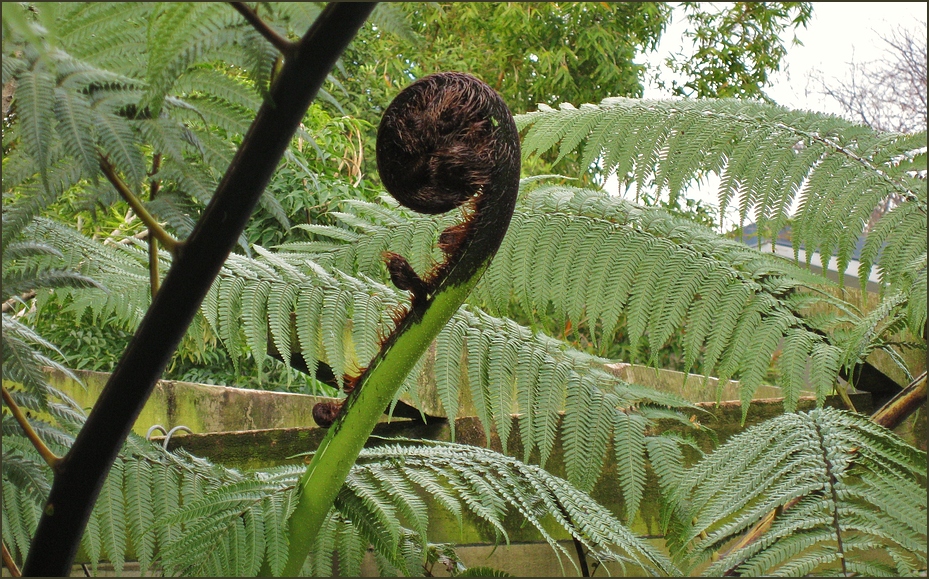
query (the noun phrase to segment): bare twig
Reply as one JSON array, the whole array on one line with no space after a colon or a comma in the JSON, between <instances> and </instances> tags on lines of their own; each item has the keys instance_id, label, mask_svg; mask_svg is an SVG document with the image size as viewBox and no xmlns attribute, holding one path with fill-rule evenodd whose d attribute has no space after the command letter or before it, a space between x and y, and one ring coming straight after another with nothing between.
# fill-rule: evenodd
<instances>
[{"instance_id":1,"label":"bare twig","mask_svg":"<svg viewBox=\"0 0 929 579\"><path fill-rule=\"evenodd\" d=\"M54 470L57 468L61 461L61 458L54 454L41 439L32 427L25 415L15 402L7 389L2 386L2 398L10 410L13 417L23 430L25 435L36 449L45 462Z\"/></svg>"},{"instance_id":2,"label":"bare twig","mask_svg":"<svg viewBox=\"0 0 929 579\"><path fill-rule=\"evenodd\" d=\"M17 302L23 302L30 299L34 298L36 296L36 292L33 290L29 290L18 297L14 297L7 300L0 306L0 310L4 313L8 312L14 307Z\"/></svg>"},{"instance_id":3,"label":"bare twig","mask_svg":"<svg viewBox=\"0 0 929 579\"><path fill-rule=\"evenodd\" d=\"M175 239L165 231L139 200L131 191L126 183L119 177L114 166L105 158L101 156L99 160L100 167L106 177L135 212L140 219L148 228L152 237L156 238L169 252L176 256L178 251L183 244Z\"/></svg>"},{"instance_id":4,"label":"bare twig","mask_svg":"<svg viewBox=\"0 0 929 579\"><path fill-rule=\"evenodd\" d=\"M21 572L16 564L4 541L0 545L2 545L2 558L4 566L6 566L10 573L11 577L21 577Z\"/></svg>"},{"instance_id":5,"label":"bare twig","mask_svg":"<svg viewBox=\"0 0 929 579\"><path fill-rule=\"evenodd\" d=\"M244 2L230 2L233 8L237 10L258 32L285 56L290 55L296 47L295 43L289 41L281 36L266 23Z\"/></svg>"}]
</instances>

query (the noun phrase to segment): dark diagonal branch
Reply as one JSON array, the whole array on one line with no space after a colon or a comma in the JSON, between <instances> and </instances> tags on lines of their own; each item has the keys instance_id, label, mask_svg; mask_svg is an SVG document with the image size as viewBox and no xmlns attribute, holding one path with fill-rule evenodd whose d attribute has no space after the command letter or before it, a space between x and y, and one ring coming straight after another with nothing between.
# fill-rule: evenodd
<instances>
[{"instance_id":1,"label":"dark diagonal branch","mask_svg":"<svg viewBox=\"0 0 929 579\"><path fill-rule=\"evenodd\" d=\"M371 12L374 4L351 3L328 5L288 58L209 204L173 264L155 298L68 454L62 459L23 570L27 576L67 576L97 496L122 445L212 283L245 226L259 198L273 174L300 121L336 61Z\"/></svg>"},{"instance_id":2,"label":"dark diagonal branch","mask_svg":"<svg viewBox=\"0 0 929 579\"><path fill-rule=\"evenodd\" d=\"M290 56L295 49L297 45L289 41L281 36L266 23L244 2L230 2L233 8L237 10L258 32L285 56Z\"/></svg>"}]
</instances>

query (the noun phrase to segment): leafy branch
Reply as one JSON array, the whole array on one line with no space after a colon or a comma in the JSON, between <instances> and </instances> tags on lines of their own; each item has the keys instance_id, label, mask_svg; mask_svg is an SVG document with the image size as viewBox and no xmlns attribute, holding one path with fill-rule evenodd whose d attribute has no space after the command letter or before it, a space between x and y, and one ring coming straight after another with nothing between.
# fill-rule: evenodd
<instances>
[{"instance_id":1,"label":"leafy branch","mask_svg":"<svg viewBox=\"0 0 929 579\"><path fill-rule=\"evenodd\" d=\"M374 7L370 4L329 5L299 43L293 59L288 59L205 212L185 244L185 250L172 267L141 324L69 452L63 459L60 473L55 480L24 567L26 575L67 575L91 510L119 450L227 255L231 251L305 112L338 57Z\"/></svg>"}]
</instances>

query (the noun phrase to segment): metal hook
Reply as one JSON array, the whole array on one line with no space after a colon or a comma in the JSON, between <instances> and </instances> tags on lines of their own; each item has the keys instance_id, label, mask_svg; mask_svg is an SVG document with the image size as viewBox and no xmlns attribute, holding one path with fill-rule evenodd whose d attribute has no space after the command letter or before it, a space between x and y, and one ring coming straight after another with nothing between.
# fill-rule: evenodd
<instances>
[{"instance_id":1,"label":"metal hook","mask_svg":"<svg viewBox=\"0 0 929 579\"><path fill-rule=\"evenodd\" d=\"M146 440L151 440L151 437L154 431L159 430L164 434L167 435L167 431L161 424L157 424L150 427L147 432L145 436Z\"/></svg>"},{"instance_id":2,"label":"metal hook","mask_svg":"<svg viewBox=\"0 0 929 579\"><path fill-rule=\"evenodd\" d=\"M189 433L192 433L192 430L185 426L181 425L173 428L167 432L165 438L163 442L163 447L166 451L168 448L168 444L172 436L176 431L183 430Z\"/></svg>"}]
</instances>

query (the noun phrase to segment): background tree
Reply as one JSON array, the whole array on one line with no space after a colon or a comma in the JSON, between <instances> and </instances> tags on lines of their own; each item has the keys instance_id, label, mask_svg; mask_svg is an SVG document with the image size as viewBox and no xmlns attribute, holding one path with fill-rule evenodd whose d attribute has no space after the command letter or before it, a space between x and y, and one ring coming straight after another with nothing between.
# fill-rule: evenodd
<instances>
[{"instance_id":1,"label":"background tree","mask_svg":"<svg viewBox=\"0 0 929 579\"><path fill-rule=\"evenodd\" d=\"M900 132L917 132L925 129L929 120L927 113L927 49L926 22L922 21L912 28L899 27L888 36L881 38L885 45L885 55L876 61L864 62L851 61L843 79L827 78L825 72L819 71L811 74L811 81L818 85L821 93L835 101L842 109L846 116L877 130ZM890 198L872 214L869 225L873 226L881 215L900 202L899 197L895 196ZM926 156L923 154L910 161L915 169L926 171Z\"/></svg>"},{"instance_id":2,"label":"background tree","mask_svg":"<svg viewBox=\"0 0 929 579\"><path fill-rule=\"evenodd\" d=\"M769 82L769 75L779 70L781 61L787 49L781 35L806 25L812 14L812 4L800 2L736 2L721 9L706 10L707 3L683 2L681 6L690 25L684 36L694 41L693 53L674 55L666 60L667 67L683 76L683 80L673 80L669 88L677 95L698 98L714 97L719 98L734 97L746 99L759 98L769 100L763 91ZM795 34L791 43L800 44Z\"/></svg>"},{"instance_id":3,"label":"background tree","mask_svg":"<svg viewBox=\"0 0 929 579\"><path fill-rule=\"evenodd\" d=\"M348 93L351 113L376 125L388 98L411 80L435 71L456 70L476 75L500 93L515 114L533 110L539 105L595 103L608 96L641 97L646 76L655 73L639 62L643 55L657 48L676 3L557 3L484 3L402 4L411 29L406 34L391 34L377 27L363 31L345 55L351 72L341 79ZM695 54L670 60L668 65L683 76L686 86L670 90L699 98L736 96L760 99L770 73L778 70L786 48L781 36L804 25L810 17L811 4L802 2L738 3L726 9L706 9L697 4L683 4L689 34L695 41ZM558 172L600 183L606 175L597 167L578 167L576 155L568 155L558 168L551 167L552 157L527 158L524 175ZM368 153L366 171L374 172Z\"/></svg>"},{"instance_id":4,"label":"background tree","mask_svg":"<svg viewBox=\"0 0 929 579\"><path fill-rule=\"evenodd\" d=\"M926 22L922 21L909 28L899 27L887 36L881 37L886 53L878 60L866 62L851 61L843 79L832 77L827 79L825 71L815 72L811 78L822 94L834 100L849 117L877 130L900 132L915 132L925 129L929 120L927 116L927 51Z\"/></svg>"}]
</instances>

